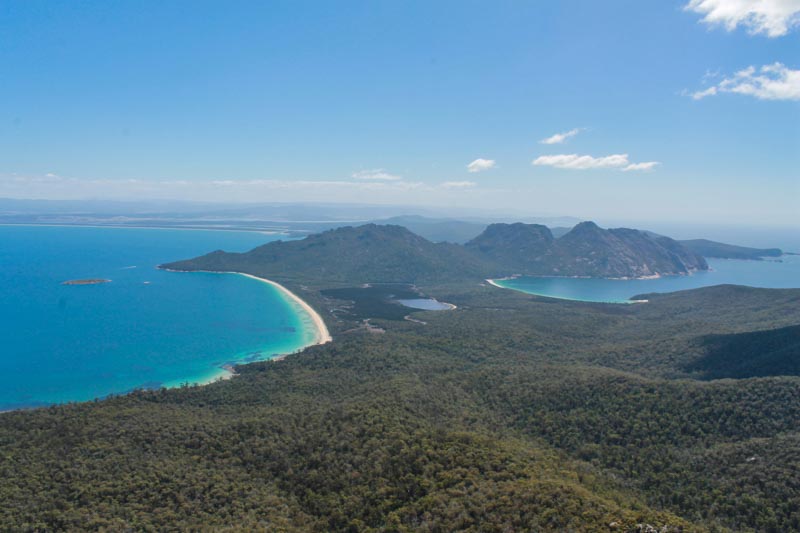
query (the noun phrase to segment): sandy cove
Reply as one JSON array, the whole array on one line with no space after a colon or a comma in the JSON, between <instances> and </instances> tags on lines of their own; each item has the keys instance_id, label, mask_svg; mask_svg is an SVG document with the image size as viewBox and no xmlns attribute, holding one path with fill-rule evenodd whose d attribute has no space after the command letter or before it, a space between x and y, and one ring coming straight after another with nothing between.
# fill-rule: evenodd
<instances>
[{"instance_id":1,"label":"sandy cove","mask_svg":"<svg viewBox=\"0 0 800 533\"><path fill-rule=\"evenodd\" d=\"M315 341L312 345L324 344L333 341L324 321L317 311L312 308L308 303L282 285L269 279L258 277L250 274L235 272L221 272L228 273L237 274L269 284L273 286L299 305L304 311L308 313L311 318L317 332Z\"/></svg>"},{"instance_id":2,"label":"sandy cove","mask_svg":"<svg viewBox=\"0 0 800 533\"><path fill-rule=\"evenodd\" d=\"M200 272L218 274L235 274L243 276L271 285L305 311L310 317L315 329L315 337L314 342L303 347L302 349L312 346L325 344L333 340L324 321L317 311L312 308L308 303L282 285L274 281L268 279L245 273L230 271L222 271L194 270L190 271L165 268L159 266L158 268L166 271L184 273ZM222 369L224 373L216 376L201 384L211 383L220 379L228 379L236 374L230 365L226 365ZM288 354L281 354L269 360L274 361L282 361Z\"/></svg>"}]
</instances>

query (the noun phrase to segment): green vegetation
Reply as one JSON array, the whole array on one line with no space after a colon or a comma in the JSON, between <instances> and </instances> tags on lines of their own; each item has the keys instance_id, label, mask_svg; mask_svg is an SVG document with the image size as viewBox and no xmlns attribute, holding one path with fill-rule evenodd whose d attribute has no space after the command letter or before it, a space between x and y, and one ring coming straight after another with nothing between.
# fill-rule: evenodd
<instances>
[{"instance_id":1,"label":"green vegetation","mask_svg":"<svg viewBox=\"0 0 800 533\"><path fill-rule=\"evenodd\" d=\"M399 284L381 284L362 287L353 287L322 290L321 294L327 298L343 302L334 308L337 316L355 320L376 319L401 320L413 313L421 312L421 310L407 307L393 300L402 299L415 299L425 297L412 286Z\"/></svg>"},{"instance_id":2,"label":"green vegetation","mask_svg":"<svg viewBox=\"0 0 800 533\"><path fill-rule=\"evenodd\" d=\"M270 278L292 279L302 283L321 281L328 283L414 283L421 281L438 281L480 278L485 274L499 272L496 265L472 254L462 246L448 243L433 243L399 226L368 225L340 228L309 236L303 240L271 242L242 254L219 251L191 260L175 262L163 266L178 270L233 270Z\"/></svg>"},{"instance_id":3,"label":"green vegetation","mask_svg":"<svg viewBox=\"0 0 800 533\"><path fill-rule=\"evenodd\" d=\"M706 257L736 259L759 260L765 257L779 257L783 255L783 251L777 248L759 249L721 243L703 239L696 239L692 240L685 240L679 241L681 245L696 254Z\"/></svg>"},{"instance_id":4,"label":"green vegetation","mask_svg":"<svg viewBox=\"0 0 800 533\"><path fill-rule=\"evenodd\" d=\"M686 370L700 372L705 379L742 378L781 375L800 375L800 326L792 326L773 330L723 335L711 335L701 340L706 352L704 356L693 361Z\"/></svg>"},{"instance_id":5,"label":"green vegetation","mask_svg":"<svg viewBox=\"0 0 800 533\"><path fill-rule=\"evenodd\" d=\"M532 224L493 224L477 237L464 245L431 242L401 226L367 224L362 226L337 228L296 241L268 243L246 253L228 253L219 251L194 259L163 265L174 270L234 270L271 278L277 277L294 279L301 283L316 280L328 283L392 283L447 282L458 280L477 280L516 274L607 277L635 277L659 274L681 274L708 268L705 260L683 248L677 241L632 229L602 229L590 221L579 224L559 239L554 239L547 226Z\"/></svg>"},{"instance_id":6,"label":"green vegetation","mask_svg":"<svg viewBox=\"0 0 800 533\"><path fill-rule=\"evenodd\" d=\"M622 306L556 301L475 284L423 285L421 291L459 306L455 312L418 314L427 324L375 319L386 333L342 332L350 324L327 314L331 301L320 295L315 303L334 329L335 343L312 348L284 360L240 366L238 378L204 387L139 392L98 402L0 414L0 522L4 529L153 529L222 528L299 531L606 530L633 531L640 522L684 531L729 530L785 531L800 528L800 487L795 483L800 467L800 377L783 377L714 381L696 381L686 365L707 355L702 338L795 325L800 314L800 291L718 287L654 297L648 305Z\"/></svg>"},{"instance_id":7,"label":"green vegetation","mask_svg":"<svg viewBox=\"0 0 800 533\"><path fill-rule=\"evenodd\" d=\"M688 250L672 239L637 230L624 228L602 229L592 222L581 222L557 239L546 226L534 224L492 224L479 236L465 245L470 249L505 266L513 268L515 273L533 275L625 278L648 276L659 274L683 274L708 268L704 259Z\"/></svg>"}]
</instances>

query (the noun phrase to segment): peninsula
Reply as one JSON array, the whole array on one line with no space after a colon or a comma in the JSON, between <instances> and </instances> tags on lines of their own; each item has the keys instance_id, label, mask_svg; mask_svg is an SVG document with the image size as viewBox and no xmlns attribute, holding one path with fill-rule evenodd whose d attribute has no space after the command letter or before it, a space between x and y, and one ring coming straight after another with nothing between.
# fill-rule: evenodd
<instances>
[{"instance_id":1,"label":"peninsula","mask_svg":"<svg viewBox=\"0 0 800 533\"><path fill-rule=\"evenodd\" d=\"M464 245L432 242L401 226L368 224L355 227L343 227L311 235L301 240L271 242L245 253L212 252L204 256L164 265L175 270L237 271L271 279L323 280L327 282L398 283L441 282L493 279L516 275L616 278L636 278L663 275L683 275L709 268L705 260L668 237L656 237L635 229L603 229L591 222L583 222L556 240L546 226L535 224L492 224L480 235Z\"/></svg>"}]
</instances>

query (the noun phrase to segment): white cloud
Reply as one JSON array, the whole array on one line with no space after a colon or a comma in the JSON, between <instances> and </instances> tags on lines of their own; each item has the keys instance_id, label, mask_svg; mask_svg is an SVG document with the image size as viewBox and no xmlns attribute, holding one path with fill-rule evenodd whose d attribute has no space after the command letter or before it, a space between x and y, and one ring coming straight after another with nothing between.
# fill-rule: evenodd
<instances>
[{"instance_id":1,"label":"white cloud","mask_svg":"<svg viewBox=\"0 0 800 533\"><path fill-rule=\"evenodd\" d=\"M579 170L592 169L601 169L605 168L620 169L624 171L652 170L659 162L631 163L628 158L628 154L616 154L597 158L589 155L567 154L561 154L559 155L550 155L540 156L531 163L536 166L550 166L563 169L575 169Z\"/></svg>"},{"instance_id":2,"label":"white cloud","mask_svg":"<svg viewBox=\"0 0 800 533\"><path fill-rule=\"evenodd\" d=\"M552 166L557 168L570 169L614 168L618 168L628 165L629 163L627 154L618 154L596 158L588 155L567 154L553 155L540 156L531 163L537 166Z\"/></svg>"},{"instance_id":3,"label":"white cloud","mask_svg":"<svg viewBox=\"0 0 800 533\"><path fill-rule=\"evenodd\" d=\"M440 184L439 187L443 189L468 189L476 187L477 183L470 181L448 181Z\"/></svg>"},{"instance_id":4,"label":"white cloud","mask_svg":"<svg viewBox=\"0 0 800 533\"><path fill-rule=\"evenodd\" d=\"M728 31L732 31L741 25L751 34L764 34L772 38L785 35L793 28L800 24L800 0L690 0L684 9L703 15L702 22L712 26L723 25Z\"/></svg>"},{"instance_id":5,"label":"white cloud","mask_svg":"<svg viewBox=\"0 0 800 533\"><path fill-rule=\"evenodd\" d=\"M556 144L562 144L568 139L575 136L583 130L583 128L576 128L569 131L561 133L557 133L547 138L540 141L541 144L551 145Z\"/></svg>"},{"instance_id":6,"label":"white cloud","mask_svg":"<svg viewBox=\"0 0 800 533\"><path fill-rule=\"evenodd\" d=\"M352 174L351 177L354 179L362 180L385 181L395 181L402 180L402 176L391 174L383 169L374 169L370 170L363 170Z\"/></svg>"},{"instance_id":7,"label":"white cloud","mask_svg":"<svg viewBox=\"0 0 800 533\"><path fill-rule=\"evenodd\" d=\"M706 89L689 94L693 99L698 100L704 98L708 96L713 96L717 94L718 90L716 86L712 86Z\"/></svg>"},{"instance_id":8,"label":"white cloud","mask_svg":"<svg viewBox=\"0 0 800 533\"><path fill-rule=\"evenodd\" d=\"M471 173L475 173L487 170L494 168L496 164L496 160L478 158L467 165L467 170Z\"/></svg>"},{"instance_id":9,"label":"white cloud","mask_svg":"<svg viewBox=\"0 0 800 533\"><path fill-rule=\"evenodd\" d=\"M765 65L757 69L753 66L744 69L710 87L689 94L693 99L697 100L722 93L733 93L747 95L763 100L800 100L800 70L792 70L780 63L775 63L770 65Z\"/></svg>"},{"instance_id":10,"label":"white cloud","mask_svg":"<svg viewBox=\"0 0 800 533\"><path fill-rule=\"evenodd\" d=\"M661 163L653 161L651 162L633 163L621 169L623 171L649 171L653 169Z\"/></svg>"}]
</instances>

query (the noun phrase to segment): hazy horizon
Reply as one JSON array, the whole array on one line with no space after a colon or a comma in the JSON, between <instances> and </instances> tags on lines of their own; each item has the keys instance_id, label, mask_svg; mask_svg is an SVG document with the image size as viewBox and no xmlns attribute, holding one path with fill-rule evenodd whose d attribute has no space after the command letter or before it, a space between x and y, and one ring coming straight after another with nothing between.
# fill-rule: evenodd
<instances>
[{"instance_id":1,"label":"hazy horizon","mask_svg":"<svg viewBox=\"0 0 800 533\"><path fill-rule=\"evenodd\" d=\"M2 217L12 212L20 216L33 215L55 216L76 213L84 215L175 215L205 217L226 214L246 214L251 221L257 220L253 215L260 214L260 220L278 222L336 222L357 224L404 216L418 216L434 219L462 220L481 223L502 222L517 222L540 223L553 227L569 227L581 221L594 221L604 228L627 227L658 232L677 239L690 239L703 238L758 248L778 247L790 252L800 253L800 233L794 225L767 224L723 223L700 221L672 221L666 220L583 216L572 213L549 213L438 206L417 206L389 204L327 203L242 203L192 202L172 200L150 201L105 201L19 200L0 198L0 226L4 223ZM272 215L271 208L292 210L277 216ZM18 204L15 210L9 210L8 201L29 206L22 209Z\"/></svg>"}]
</instances>

